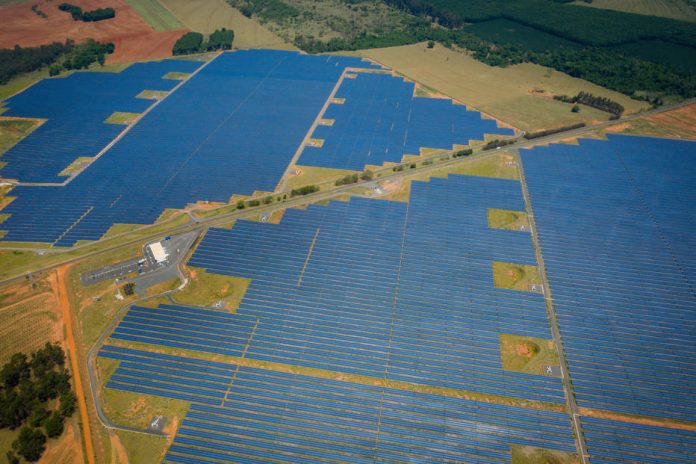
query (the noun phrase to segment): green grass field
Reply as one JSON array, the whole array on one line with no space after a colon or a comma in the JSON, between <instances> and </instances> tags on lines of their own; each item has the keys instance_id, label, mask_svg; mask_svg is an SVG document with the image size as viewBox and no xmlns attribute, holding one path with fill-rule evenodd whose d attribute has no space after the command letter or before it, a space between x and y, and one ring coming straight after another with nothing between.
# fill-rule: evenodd
<instances>
[{"instance_id":1,"label":"green grass field","mask_svg":"<svg viewBox=\"0 0 696 464\"><path fill-rule=\"evenodd\" d=\"M321 184L319 183L335 181L348 175L359 172L349 170L304 166L296 166L301 171L300 175L291 174L288 178L286 186L289 189L296 188L308 185Z\"/></svg>"},{"instance_id":2,"label":"green grass field","mask_svg":"<svg viewBox=\"0 0 696 464\"><path fill-rule=\"evenodd\" d=\"M541 284L541 280L537 266L525 265L501 262L492 262L492 269L495 287L524 291L531 291L531 286Z\"/></svg>"},{"instance_id":3,"label":"green grass field","mask_svg":"<svg viewBox=\"0 0 696 464\"><path fill-rule=\"evenodd\" d=\"M579 458L576 454L538 448L527 446L511 445L511 464L580 464Z\"/></svg>"},{"instance_id":4,"label":"green grass field","mask_svg":"<svg viewBox=\"0 0 696 464\"><path fill-rule=\"evenodd\" d=\"M189 268L190 277L188 285L182 290L174 294L173 298L180 303L204 306L213 306L221 301L225 308L232 312L236 311L243 298L250 283L249 279L238 277L232 277L215 274L211 274L200 268Z\"/></svg>"},{"instance_id":5,"label":"green grass field","mask_svg":"<svg viewBox=\"0 0 696 464\"><path fill-rule=\"evenodd\" d=\"M167 438L139 433L130 432L117 429L116 433L127 454L128 462L133 464L142 463L152 463L161 462L163 459L168 447Z\"/></svg>"},{"instance_id":6,"label":"green grass field","mask_svg":"<svg viewBox=\"0 0 696 464\"><path fill-rule=\"evenodd\" d=\"M162 77L163 79L176 80L184 80L190 76L190 73L176 72L168 72Z\"/></svg>"},{"instance_id":7,"label":"green grass field","mask_svg":"<svg viewBox=\"0 0 696 464\"><path fill-rule=\"evenodd\" d=\"M542 51L560 48L577 48L580 46L576 43L534 28L529 27L511 20L501 18L474 24L465 28L464 31L469 32L483 39L494 43L503 44L512 44L536 51Z\"/></svg>"},{"instance_id":8,"label":"green grass field","mask_svg":"<svg viewBox=\"0 0 696 464\"><path fill-rule=\"evenodd\" d=\"M136 98L147 99L161 100L167 96L169 92L165 91L147 90L143 90L141 93L136 96Z\"/></svg>"},{"instance_id":9,"label":"green grass field","mask_svg":"<svg viewBox=\"0 0 696 464\"><path fill-rule=\"evenodd\" d=\"M22 139L28 135L39 126L41 121L36 119L0 119L0 156Z\"/></svg>"},{"instance_id":10,"label":"green grass field","mask_svg":"<svg viewBox=\"0 0 696 464\"><path fill-rule=\"evenodd\" d=\"M165 8L162 5L158 0L126 0L129 5L146 21L150 24L155 31L163 31L181 29L186 28L182 23Z\"/></svg>"},{"instance_id":11,"label":"green grass field","mask_svg":"<svg viewBox=\"0 0 696 464\"><path fill-rule=\"evenodd\" d=\"M128 125L140 115L140 113L120 112L113 112L103 123L112 124Z\"/></svg>"},{"instance_id":12,"label":"green grass field","mask_svg":"<svg viewBox=\"0 0 696 464\"><path fill-rule=\"evenodd\" d=\"M488 227L511 230L523 230L528 231L530 230L530 226L527 214L525 212L488 208Z\"/></svg>"},{"instance_id":13,"label":"green grass field","mask_svg":"<svg viewBox=\"0 0 696 464\"><path fill-rule=\"evenodd\" d=\"M555 344L552 340L548 340L509 334L500 334L501 360L503 369L518 372L542 375L544 371L544 366L558 366L560 363L558 352Z\"/></svg>"}]
</instances>

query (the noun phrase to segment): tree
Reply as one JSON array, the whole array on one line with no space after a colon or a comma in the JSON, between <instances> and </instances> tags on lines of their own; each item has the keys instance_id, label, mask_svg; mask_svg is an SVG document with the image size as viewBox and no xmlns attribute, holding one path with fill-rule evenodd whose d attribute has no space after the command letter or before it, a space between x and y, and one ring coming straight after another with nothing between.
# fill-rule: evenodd
<instances>
[{"instance_id":1,"label":"tree","mask_svg":"<svg viewBox=\"0 0 696 464\"><path fill-rule=\"evenodd\" d=\"M7 451L6 455L8 463L9 464L20 464L20 461L12 451Z\"/></svg>"},{"instance_id":2,"label":"tree","mask_svg":"<svg viewBox=\"0 0 696 464\"><path fill-rule=\"evenodd\" d=\"M72 416L76 409L76 405L77 401L75 394L72 390L68 390L61 395L60 400L59 411L62 417L68 417Z\"/></svg>"},{"instance_id":3,"label":"tree","mask_svg":"<svg viewBox=\"0 0 696 464\"><path fill-rule=\"evenodd\" d=\"M213 50L227 50L231 49L234 38L234 32L223 27L222 29L215 30L210 36L206 44L205 48L210 51Z\"/></svg>"},{"instance_id":4,"label":"tree","mask_svg":"<svg viewBox=\"0 0 696 464\"><path fill-rule=\"evenodd\" d=\"M427 48L431 49L434 48L435 42L433 40L429 40L427 43Z\"/></svg>"},{"instance_id":5,"label":"tree","mask_svg":"<svg viewBox=\"0 0 696 464\"><path fill-rule=\"evenodd\" d=\"M580 112L580 108L578 104L576 104L571 108L571 112L576 113Z\"/></svg>"},{"instance_id":6,"label":"tree","mask_svg":"<svg viewBox=\"0 0 696 464\"><path fill-rule=\"evenodd\" d=\"M237 203L236 207L240 210L245 208L245 202L243 200L239 200Z\"/></svg>"},{"instance_id":7,"label":"tree","mask_svg":"<svg viewBox=\"0 0 696 464\"><path fill-rule=\"evenodd\" d=\"M64 418L57 412L59 411L55 411L43 421L43 425L49 438L55 438L59 436L63 433L64 427Z\"/></svg>"},{"instance_id":8,"label":"tree","mask_svg":"<svg viewBox=\"0 0 696 464\"><path fill-rule=\"evenodd\" d=\"M367 169L360 176L362 180L369 181L373 180L374 176L374 172L368 169Z\"/></svg>"},{"instance_id":9,"label":"tree","mask_svg":"<svg viewBox=\"0 0 696 464\"><path fill-rule=\"evenodd\" d=\"M18 437L12 444L12 448L16 451L16 453L28 461L31 462L37 461L41 456L45 450L46 437L41 430L26 426L22 428Z\"/></svg>"},{"instance_id":10,"label":"tree","mask_svg":"<svg viewBox=\"0 0 696 464\"><path fill-rule=\"evenodd\" d=\"M15 353L11 358L9 362L3 366L2 370L0 370L0 380L6 389L12 388L18 385L22 379L30 379L30 366L27 360L27 356L22 353Z\"/></svg>"},{"instance_id":11,"label":"tree","mask_svg":"<svg viewBox=\"0 0 696 464\"><path fill-rule=\"evenodd\" d=\"M203 34L196 32L187 32L175 42L172 51L174 55L179 55L196 53L202 51L203 39Z\"/></svg>"}]
</instances>

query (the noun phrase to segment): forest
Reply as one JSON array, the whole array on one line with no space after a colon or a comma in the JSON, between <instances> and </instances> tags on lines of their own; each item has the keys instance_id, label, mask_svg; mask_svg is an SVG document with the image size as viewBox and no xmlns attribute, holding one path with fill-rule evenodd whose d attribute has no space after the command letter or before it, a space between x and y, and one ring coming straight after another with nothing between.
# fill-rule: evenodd
<instances>
[{"instance_id":1,"label":"forest","mask_svg":"<svg viewBox=\"0 0 696 464\"><path fill-rule=\"evenodd\" d=\"M8 463L19 463L18 455L30 462L37 461L44 452L47 438L55 438L63 434L65 418L72 416L76 409L76 397L70 387L70 375L65 366L65 355L60 345L47 343L44 347L34 352L29 356L23 353L15 353L0 371L0 428L21 429L16 440L12 444L12 449L6 453Z\"/></svg>"},{"instance_id":2,"label":"forest","mask_svg":"<svg viewBox=\"0 0 696 464\"><path fill-rule=\"evenodd\" d=\"M99 8L89 11L84 11L78 6L67 3L62 3L57 7L61 10L70 13L73 19L77 21L92 22L114 18L116 14L114 9L109 7L105 8Z\"/></svg>"}]
</instances>

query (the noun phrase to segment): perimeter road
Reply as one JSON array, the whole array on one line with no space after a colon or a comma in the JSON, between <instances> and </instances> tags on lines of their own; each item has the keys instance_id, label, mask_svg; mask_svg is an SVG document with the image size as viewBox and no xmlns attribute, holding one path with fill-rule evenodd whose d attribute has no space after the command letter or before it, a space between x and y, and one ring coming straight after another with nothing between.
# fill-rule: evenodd
<instances>
[{"instance_id":1,"label":"perimeter road","mask_svg":"<svg viewBox=\"0 0 696 464\"><path fill-rule=\"evenodd\" d=\"M576 438L577 448L583 464L588 464L588 458L585 440L578 417L580 416L575 398L574 392L569 375L564 351L550 286L548 281L539 238L532 206L525 175L520 156L517 154L516 159L525 206L530 226L532 239L539 271L543 287L545 301L553 338L559 355L563 386L572 424Z\"/></svg>"}]
</instances>

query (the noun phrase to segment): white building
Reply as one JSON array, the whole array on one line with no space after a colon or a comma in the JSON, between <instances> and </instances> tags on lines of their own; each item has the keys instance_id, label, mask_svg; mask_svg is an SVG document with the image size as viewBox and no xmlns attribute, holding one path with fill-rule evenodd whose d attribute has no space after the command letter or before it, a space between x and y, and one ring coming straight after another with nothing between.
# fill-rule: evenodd
<instances>
[{"instance_id":1,"label":"white building","mask_svg":"<svg viewBox=\"0 0 696 464\"><path fill-rule=\"evenodd\" d=\"M149 249L157 263L162 263L167 260L168 254L165 249L160 242L157 242L149 245L148 246Z\"/></svg>"}]
</instances>

